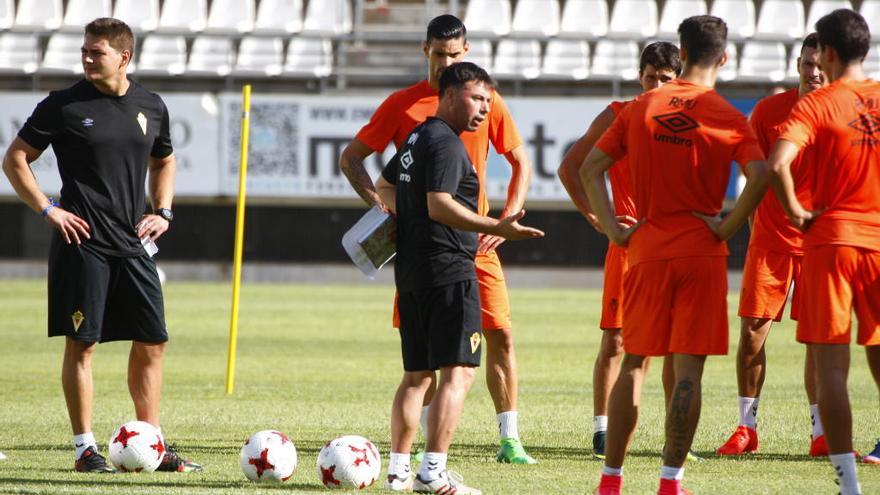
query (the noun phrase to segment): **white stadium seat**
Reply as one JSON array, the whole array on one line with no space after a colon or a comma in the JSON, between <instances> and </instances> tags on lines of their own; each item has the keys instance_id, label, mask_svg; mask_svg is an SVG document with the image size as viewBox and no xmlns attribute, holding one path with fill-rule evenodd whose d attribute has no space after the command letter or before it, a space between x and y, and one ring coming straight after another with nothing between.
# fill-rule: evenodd
<instances>
[{"instance_id":1,"label":"white stadium seat","mask_svg":"<svg viewBox=\"0 0 880 495\"><path fill-rule=\"evenodd\" d=\"M185 72L187 59L186 41L183 36L153 34L146 36L142 45L138 65L139 72L158 75L178 75Z\"/></svg>"},{"instance_id":2,"label":"white stadium seat","mask_svg":"<svg viewBox=\"0 0 880 495\"><path fill-rule=\"evenodd\" d=\"M793 82L797 82L799 78L797 59L799 58L802 43L802 39L791 45L791 46L786 73L786 81Z\"/></svg>"},{"instance_id":3,"label":"white stadium seat","mask_svg":"<svg viewBox=\"0 0 880 495\"><path fill-rule=\"evenodd\" d=\"M254 28L255 10L255 5L254 0L213 0L211 6L207 21L206 30L211 32L236 33L250 32Z\"/></svg>"},{"instance_id":4,"label":"white stadium seat","mask_svg":"<svg viewBox=\"0 0 880 495\"><path fill-rule=\"evenodd\" d=\"M352 9L349 0L310 0L308 4L305 15L303 30L305 32L335 35L341 35L352 31Z\"/></svg>"},{"instance_id":5,"label":"white stadium seat","mask_svg":"<svg viewBox=\"0 0 880 495\"><path fill-rule=\"evenodd\" d=\"M62 25L65 30L82 32L84 26L96 18L105 17L110 17L112 14L111 0L68 0Z\"/></svg>"},{"instance_id":6,"label":"white stadium seat","mask_svg":"<svg viewBox=\"0 0 880 495\"><path fill-rule=\"evenodd\" d=\"M606 0L566 0L562 13L560 28L560 36L581 37L589 39L595 39L603 37L608 33L609 10Z\"/></svg>"},{"instance_id":7,"label":"white stadium seat","mask_svg":"<svg viewBox=\"0 0 880 495\"><path fill-rule=\"evenodd\" d=\"M470 0L468 3L464 21L469 33L482 35L503 36L509 33L511 28L511 6L509 0Z\"/></svg>"},{"instance_id":8,"label":"white stadium seat","mask_svg":"<svg viewBox=\"0 0 880 495\"><path fill-rule=\"evenodd\" d=\"M0 34L0 72L7 73L24 73L28 74L36 71L38 64L38 40L36 34L24 33L12 33L8 32Z\"/></svg>"},{"instance_id":9,"label":"white stadium seat","mask_svg":"<svg viewBox=\"0 0 880 495\"><path fill-rule=\"evenodd\" d=\"M803 3L799 0L764 0L758 18L755 37L761 39L784 40L790 40L802 38L804 34L805 17Z\"/></svg>"},{"instance_id":10,"label":"white stadium seat","mask_svg":"<svg viewBox=\"0 0 880 495\"><path fill-rule=\"evenodd\" d=\"M83 42L83 36L80 34L66 33L55 33L49 38L46 50L41 64L39 68L40 72L63 73L69 73L79 74L83 73L82 62L81 49Z\"/></svg>"},{"instance_id":11,"label":"white stadium seat","mask_svg":"<svg viewBox=\"0 0 880 495\"><path fill-rule=\"evenodd\" d=\"M864 62L864 69L865 73L868 77L877 81L880 81L880 44L872 44Z\"/></svg>"},{"instance_id":12,"label":"white stadium seat","mask_svg":"<svg viewBox=\"0 0 880 495\"><path fill-rule=\"evenodd\" d=\"M753 0L714 0L711 7L710 14L717 17L724 19L728 26L728 38L732 40L739 40L751 38L755 32L756 15Z\"/></svg>"},{"instance_id":13,"label":"white stadium seat","mask_svg":"<svg viewBox=\"0 0 880 495\"><path fill-rule=\"evenodd\" d=\"M289 75L304 75L318 77L326 77L332 73L333 59L332 42L328 39L321 39L297 37L290 41L282 73Z\"/></svg>"},{"instance_id":14,"label":"white stadium seat","mask_svg":"<svg viewBox=\"0 0 880 495\"><path fill-rule=\"evenodd\" d=\"M548 37L558 35L560 28L560 8L558 0L519 0L514 11L511 30L511 35L525 35L531 37Z\"/></svg>"},{"instance_id":15,"label":"white stadium seat","mask_svg":"<svg viewBox=\"0 0 880 495\"><path fill-rule=\"evenodd\" d=\"M859 12L865 19L871 31L872 39L876 40L880 39L880 0L862 0Z\"/></svg>"},{"instance_id":16,"label":"white stadium seat","mask_svg":"<svg viewBox=\"0 0 880 495\"><path fill-rule=\"evenodd\" d=\"M728 42L726 49L728 60L726 64L722 67L718 74L718 80L726 82L736 80L738 69L738 51L736 46L733 42Z\"/></svg>"},{"instance_id":17,"label":"white stadium seat","mask_svg":"<svg viewBox=\"0 0 880 495\"><path fill-rule=\"evenodd\" d=\"M158 26L160 17L159 0L116 0L114 10L113 16L129 25L136 32L147 32L155 30Z\"/></svg>"},{"instance_id":18,"label":"white stadium seat","mask_svg":"<svg viewBox=\"0 0 880 495\"><path fill-rule=\"evenodd\" d=\"M617 41L604 39L597 42L591 68L591 75L596 78L617 79L624 79L630 80L638 78L638 62L639 52L638 45L633 41Z\"/></svg>"},{"instance_id":19,"label":"white stadium seat","mask_svg":"<svg viewBox=\"0 0 880 495\"><path fill-rule=\"evenodd\" d=\"M465 58L468 61L488 70L492 65L492 46L490 41L485 39L469 39L469 50Z\"/></svg>"},{"instance_id":20,"label":"white stadium seat","mask_svg":"<svg viewBox=\"0 0 880 495\"><path fill-rule=\"evenodd\" d=\"M769 82L779 82L785 79L787 63L785 45L779 42L749 41L745 43L740 61L738 80Z\"/></svg>"},{"instance_id":21,"label":"white stadium seat","mask_svg":"<svg viewBox=\"0 0 880 495\"><path fill-rule=\"evenodd\" d=\"M652 0L616 0L612 10L609 26L609 36L621 38L647 38L652 37L657 33L658 17L657 3Z\"/></svg>"},{"instance_id":22,"label":"white stadium seat","mask_svg":"<svg viewBox=\"0 0 880 495\"><path fill-rule=\"evenodd\" d=\"M207 22L207 0L164 0L161 13L158 30L164 31L185 32L199 32L205 29Z\"/></svg>"},{"instance_id":23,"label":"white stadium seat","mask_svg":"<svg viewBox=\"0 0 880 495\"><path fill-rule=\"evenodd\" d=\"M588 42L581 40L570 40L554 39L547 42L542 68L542 77L569 78L580 80L586 79L589 75L590 52Z\"/></svg>"},{"instance_id":24,"label":"white stadium seat","mask_svg":"<svg viewBox=\"0 0 880 495\"><path fill-rule=\"evenodd\" d=\"M303 27L303 7L302 0L261 0L258 7L254 31L264 33L289 34L297 33L301 31Z\"/></svg>"},{"instance_id":25,"label":"white stadium seat","mask_svg":"<svg viewBox=\"0 0 880 495\"><path fill-rule=\"evenodd\" d=\"M242 39L239 48L237 60L233 70L233 74L240 75L265 76L276 76L281 74L283 65L283 41L279 38L269 38L248 36Z\"/></svg>"},{"instance_id":26,"label":"white stadium seat","mask_svg":"<svg viewBox=\"0 0 880 495\"><path fill-rule=\"evenodd\" d=\"M19 0L15 20L15 29L32 31L57 29L62 23L62 0Z\"/></svg>"},{"instance_id":27,"label":"white stadium seat","mask_svg":"<svg viewBox=\"0 0 880 495\"><path fill-rule=\"evenodd\" d=\"M496 52L494 65L492 71L493 75L503 78L515 78L534 79L540 75L541 63L541 50L539 42L535 40L526 40L504 39L499 42Z\"/></svg>"},{"instance_id":28,"label":"white stadium seat","mask_svg":"<svg viewBox=\"0 0 880 495\"><path fill-rule=\"evenodd\" d=\"M187 75L200 75L223 76L227 75L231 72L234 61L234 51L232 38L225 36L217 36L201 35L196 37L192 45L186 70Z\"/></svg>"},{"instance_id":29,"label":"white stadium seat","mask_svg":"<svg viewBox=\"0 0 880 495\"><path fill-rule=\"evenodd\" d=\"M15 19L15 4L14 0L0 0L0 29L8 29L14 25Z\"/></svg>"},{"instance_id":30,"label":"white stadium seat","mask_svg":"<svg viewBox=\"0 0 880 495\"><path fill-rule=\"evenodd\" d=\"M680 24L684 19L692 16L707 14L708 11L705 0L666 0L660 20L658 29L657 36L663 39L677 40L678 36L677 31Z\"/></svg>"},{"instance_id":31,"label":"white stadium seat","mask_svg":"<svg viewBox=\"0 0 880 495\"><path fill-rule=\"evenodd\" d=\"M813 0L810 6L805 27L805 35L815 31L815 23L823 16L837 9L852 9L852 3L848 0Z\"/></svg>"}]
</instances>

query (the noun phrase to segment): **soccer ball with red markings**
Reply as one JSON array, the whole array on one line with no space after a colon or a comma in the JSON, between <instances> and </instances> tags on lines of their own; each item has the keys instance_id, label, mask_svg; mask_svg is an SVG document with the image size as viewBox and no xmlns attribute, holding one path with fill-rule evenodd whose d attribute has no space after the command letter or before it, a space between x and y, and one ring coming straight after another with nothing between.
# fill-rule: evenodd
<instances>
[{"instance_id":1,"label":"soccer ball with red markings","mask_svg":"<svg viewBox=\"0 0 880 495\"><path fill-rule=\"evenodd\" d=\"M111 461L119 470L128 472L155 471L160 464L165 454L165 448L164 441L158 429L149 423L140 421L130 421L119 427L112 435L109 442L109 456Z\"/></svg>"},{"instance_id":2,"label":"soccer ball with red markings","mask_svg":"<svg viewBox=\"0 0 880 495\"><path fill-rule=\"evenodd\" d=\"M247 439L240 452L240 463L242 471L248 479L257 482L283 482L289 479L293 474L297 465L297 452L295 446L288 436L278 430L263 430L252 435Z\"/></svg>"},{"instance_id":3,"label":"soccer ball with red markings","mask_svg":"<svg viewBox=\"0 0 880 495\"><path fill-rule=\"evenodd\" d=\"M337 438L327 443L320 452L317 462L317 473L323 484L329 488L361 489L373 485L379 477L381 469L381 460L379 452L372 442L363 437L355 435L350 435Z\"/></svg>"}]
</instances>

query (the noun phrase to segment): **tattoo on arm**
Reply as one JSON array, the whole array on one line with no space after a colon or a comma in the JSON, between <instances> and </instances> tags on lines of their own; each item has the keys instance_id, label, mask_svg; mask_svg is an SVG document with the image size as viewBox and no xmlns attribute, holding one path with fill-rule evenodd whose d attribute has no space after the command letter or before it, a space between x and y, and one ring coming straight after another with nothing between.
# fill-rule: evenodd
<instances>
[{"instance_id":1,"label":"tattoo on arm","mask_svg":"<svg viewBox=\"0 0 880 495\"><path fill-rule=\"evenodd\" d=\"M356 157L349 157L344 161L343 172L358 195L370 206L381 203L381 201L377 194L372 181L364 166L363 162Z\"/></svg>"},{"instance_id":2,"label":"tattoo on arm","mask_svg":"<svg viewBox=\"0 0 880 495\"><path fill-rule=\"evenodd\" d=\"M674 389L666 419L667 441L664 456L667 465L674 466L680 465L685 461L695 429L697 418L693 418L693 414L699 415L699 405L696 404L697 410L693 411L696 393L694 382L686 378L677 383Z\"/></svg>"}]
</instances>

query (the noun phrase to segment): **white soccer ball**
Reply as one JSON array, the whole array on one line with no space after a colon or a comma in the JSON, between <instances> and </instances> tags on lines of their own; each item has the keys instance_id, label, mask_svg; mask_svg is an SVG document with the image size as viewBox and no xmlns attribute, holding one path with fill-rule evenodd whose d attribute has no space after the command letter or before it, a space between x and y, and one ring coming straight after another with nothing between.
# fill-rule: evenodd
<instances>
[{"instance_id":1,"label":"white soccer ball","mask_svg":"<svg viewBox=\"0 0 880 495\"><path fill-rule=\"evenodd\" d=\"M156 470L164 457L165 449L164 440L156 427L146 422L138 421L131 421L124 424L114 431L109 442L109 456L111 461L120 471L133 472L151 472Z\"/></svg>"},{"instance_id":2,"label":"white soccer ball","mask_svg":"<svg viewBox=\"0 0 880 495\"><path fill-rule=\"evenodd\" d=\"M327 443L320 452L317 462L317 473L323 484L329 488L352 488L361 489L373 485L379 477L381 469L381 459L378 449L366 438L354 434L337 438Z\"/></svg>"},{"instance_id":3,"label":"white soccer ball","mask_svg":"<svg viewBox=\"0 0 880 495\"><path fill-rule=\"evenodd\" d=\"M248 479L258 482L284 482L292 476L297 465L297 454L294 444L284 433L274 430L263 430L252 435L247 439L240 452L240 464L243 472Z\"/></svg>"}]
</instances>

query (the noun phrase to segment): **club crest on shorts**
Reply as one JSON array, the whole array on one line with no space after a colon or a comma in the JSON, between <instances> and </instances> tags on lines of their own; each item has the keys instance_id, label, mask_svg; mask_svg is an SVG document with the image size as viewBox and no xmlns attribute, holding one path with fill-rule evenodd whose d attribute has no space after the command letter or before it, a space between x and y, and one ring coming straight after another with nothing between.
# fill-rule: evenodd
<instances>
[{"instance_id":1,"label":"club crest on shorts","mask_svg":"<svg viewBox=\"0 0 880 495\"><path fill-rule=\"evenodd\" d=\"M471 335L470 340L470 341L472 352L472 354L476 352L480 345L481 341L481 336L479 332L475 332Z\"/></svg>"},{"instance_id":2,"label":"club crest on shorts","mask_svg":"<svg viewBox=\"0 0 880 495\"><path fill-rule=\"evenodd\" d=\"M144 135L146 135L147 129L147 119L145 115L141 112L139 112L137 116L137 121L141 128Z\"/></svg>"},{"instance_id":3,"label":"club crest on shorts","mask_svg":"<svg viewBox=\"0 0 880 495\"><path fill-rule=\"evenodd\" d=\"M76 331L77 333L82 323L84 322L85 318L84 314L79 310L78 310L72 314L71 317L75 333Z\"/></svg>"}]
</instances>

